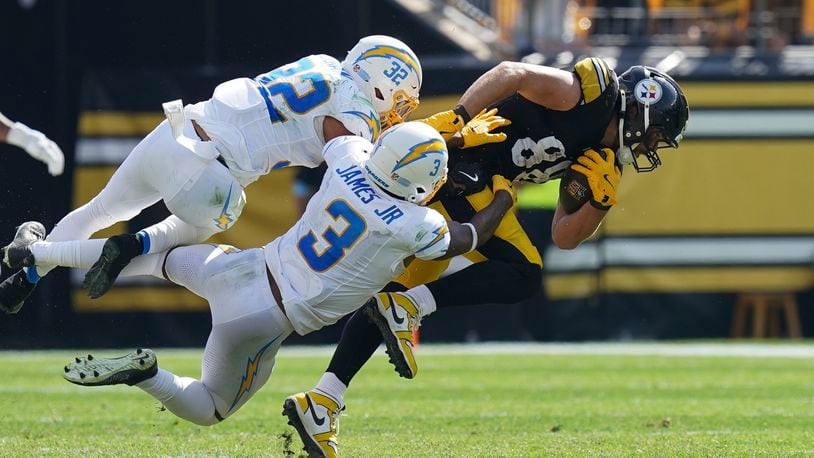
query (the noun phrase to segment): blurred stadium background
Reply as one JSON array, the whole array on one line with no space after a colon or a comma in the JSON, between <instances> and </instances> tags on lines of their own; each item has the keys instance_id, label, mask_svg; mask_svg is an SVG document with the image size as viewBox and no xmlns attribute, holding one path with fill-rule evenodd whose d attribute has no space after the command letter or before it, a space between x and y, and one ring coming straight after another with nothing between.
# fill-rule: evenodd
<instances>
[{"instance_id":1,"label":"blurred stadium background","mask_svg":"<svg viewBox=\"0 0 814 458\"><path fill-rule=\"evenodd\" d=\"M535 299L512 306L488 306L438 312L422 326L422 341L569 340L715 338L746 334L793 336L814 334L814 208L808 195L814 162L814 0L343 0L302 2L218 1L9 0L0 4L0 39L3 51L0 81L0 111L48 134L67 154L67 173L55 179L47 175L45 167L11 147L0 144L0 240L10 240L18 223L35 218L49 226L96 194L133 146L163 118L160 103L180 97L187 102L206 100L219 82L239 76L253 76L311 53L325 53L341 58L360 37L375 33L391 34L407 42L421 57L425 78L419 117L451 107L473 80L503 58L567 68L584 55L599 55L619 71L640 62L668 71L683 85L691 106L690 124L681 150L663 154L664 166L653 174L625 176L618 204L595 239L570 253L550 247L549 226L557 186L527 186L520 197L521 217L545 258L544 292ZM0 319L0 346L7 348L154 346L202 346L209 331L209 314L203 300L170 285L144 279L124 281L101 300L90 301L77 285L83 273L59 270L42 282L21 314ZM249 205L236 226L215 240L244 247L260 245L282 233L299 215L295 192L307 192L308 177L288 169L276 171L247 189ZM163 217L167 210L158 205L98 236L139 229ZM292 337L292 343L335 343L342 324L305 337Z\"/></svg>"}]
</instances>

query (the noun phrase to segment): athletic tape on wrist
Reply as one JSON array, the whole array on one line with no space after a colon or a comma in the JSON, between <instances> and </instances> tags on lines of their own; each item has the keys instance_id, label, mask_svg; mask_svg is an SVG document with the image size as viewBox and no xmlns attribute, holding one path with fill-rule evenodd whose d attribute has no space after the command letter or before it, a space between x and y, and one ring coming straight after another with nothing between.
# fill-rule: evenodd
<instances>
[{"instance_id":1,"label":"athletic tape on wrist","mask_svg":"<svg viewBox=\"0 0 814 458\"><path fill-rule=\"evenodd\" d=\"M463 119L465 125L467 123L471 120L471 116L468 113L466 109L461 105L457 105L453 110L454 113L458 115Z\"/></svg>"},{"instance_id":2,"label":"athletic tape on wrist","mask_svg":"<svg viewBox=\"0 0 814 458\"><path fill-rule=\"evenodd\" d=\"M466 222L468 223L463 223L464 226L468 226L470 229L472 236L472 244L469 251L473 251L477 248L478 244L478 236L477 231L473 224Z\"/></svg>"}]
</instances>

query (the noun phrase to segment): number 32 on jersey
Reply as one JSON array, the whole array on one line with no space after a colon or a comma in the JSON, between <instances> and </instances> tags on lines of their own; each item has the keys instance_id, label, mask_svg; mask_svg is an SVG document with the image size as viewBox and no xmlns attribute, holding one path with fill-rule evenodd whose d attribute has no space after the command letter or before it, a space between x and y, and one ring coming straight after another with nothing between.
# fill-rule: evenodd
<instances>
[{"instance_id":1,"label":"number 32 on jersey","mask_svg":"<svg viewBox=\"0 0 814 458\"><path fill-rule=\"evenodd\" d=\"M339 234L330 223L319 240L312 230L298 241L298 249L310 267L317 272L323 272L331 268L345 256L346 251L350 249L365 233L367 226L364 218L355 211L345 200L338 199L331 202L325 209L334 221L339 222L340 217L346 223L345 228ZM316 245L318 241L327 248L317 251Z\"/></svg>"},{"instance_id":2,"label":"number 32 on jersey","mask_svg":"<svg viewBox=\"0 0 814 458\"><path fill-rule=\"evenodd\" d=\"M293 63L278 68L256 78L261 93L266 103L272 122L285 122L288 118L274 106L274 96L280 96L285 104L289 107L290 111L299 114L305 114L328 100L332 90L322 74L314 70L314 63L311 57L305 57ZM304 86L310 86L307 90L299 91Z\"/></svg>"}]
</instances>

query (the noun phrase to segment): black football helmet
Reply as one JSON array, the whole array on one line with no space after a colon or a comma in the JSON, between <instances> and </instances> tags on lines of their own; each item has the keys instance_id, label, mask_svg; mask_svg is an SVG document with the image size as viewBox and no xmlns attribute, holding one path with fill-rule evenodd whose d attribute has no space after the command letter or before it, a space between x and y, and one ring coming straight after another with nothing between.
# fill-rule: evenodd
<instances>
[{"instance_id":1,"label":"black football helmet","mask_svg":"<svg viewBox=\"0 0 814 458\"><path fill-rule=\"evenodd\" d=\"M682 137L689 117L689 109L686 97L674 79L654 68L643 66L633 66L619 76L618 80L620 89L619 134L619 150L617 154L621 163L633 165L637 172L648 172L658 167L661 163L657 150L661 148L677 148ZM650 164L643 165L639 162L640 157L646 158Z\"/></svg>"}]
</instances>

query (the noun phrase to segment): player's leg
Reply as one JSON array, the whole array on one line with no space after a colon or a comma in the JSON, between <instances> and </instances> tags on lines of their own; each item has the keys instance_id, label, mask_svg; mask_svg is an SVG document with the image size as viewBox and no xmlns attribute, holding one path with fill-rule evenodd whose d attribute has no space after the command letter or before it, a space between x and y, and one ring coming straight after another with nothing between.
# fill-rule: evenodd
<instances>
[{"instance_id":1,"label":"player's leg","mask_svg":"<svg viewBox=\"0 0 814 458\"><path fill-rule=\"evenodd\" d=\"M508 213L495 231L494 237L466 257L475 264L449 276L421 285L416 282L427 280L419 274L425 266L418 262L396 281L409 288L403 293L380 294L362 308L382 333L388 354L398 373L409 379L415 376L417 367L412 350L414 346L412 327L439 307L517 302L535 294L541 287L541 261L539 253L529 239L513 213ZM443 200L437 209L451 220L468 221L479 210L491 203L492 193L489 188L465 198Z\"/></svg>"},{"instance_id":2,"label":"player's leg","mask_svg":"<svg viewBox=\"0 0 814 458\"><path fill-rule=\"evenodd\" d=\"M165 197L165 203L173 215L162 221L135 234L122 234L110 238L103 249L102 255L86 274L85 283L92 297L99 297L109 290L122 269L133 259L140 255L165 251L176 246L202 242L214 234L229 229L239 217L246 202L245 195L240 184L229 172L227 168L217 161L210 161L199 175L190 180L181 191L170 198Z\"/></svg>"},{"instance_id":3,"label":"player's leg","mask_svg":"<svg viewBox=\"0 0 814 458\"><path fill-rule=\"evenodd\" d=\"M153 369L155 374L133 384L163 403L170 411L182 418L200 425L211 425L221 421L236 411L262 387L271 375L275 356L282 342L294 329L276 304L270 290L266 274L265 260L261 250L235 251L227 248L200 245L175 249L167 255L164 271L168 278L209 299L214 324L203 355L201 380L181 377L162 369ZM97 369L110 362L104 359L79 358L67 367L65 378L75 383L90 385L112 374ZM86 375L81 378L76 374L82 369ZM89 368L95 369L99 375L88 373ZM129 383L116 378L115 383Z\"/></svg>"},{"instance_id":4,"label":"player's leg","mask_svg":"<svg viewBox=\"0 0 814 458\"><path fill-rule=\"evenodd\" d=\"M88 203L66 215L54 228L46 239L50 241L83 240L89 238L94 232L118 222L132 218L145 208L161 199L161 186L166 187L180 176L194 172L195 165L200 159L186 157L194 155L175 141L168 124L164 122L140 142L116 171L101 192ZM0 308L8 310L18 310L34 288L39 279L54 267L42 264L34 268L27 268L17 272L0 284ZM190 169L182 173L181 166Z\"/></svg>"}]
</instances>

